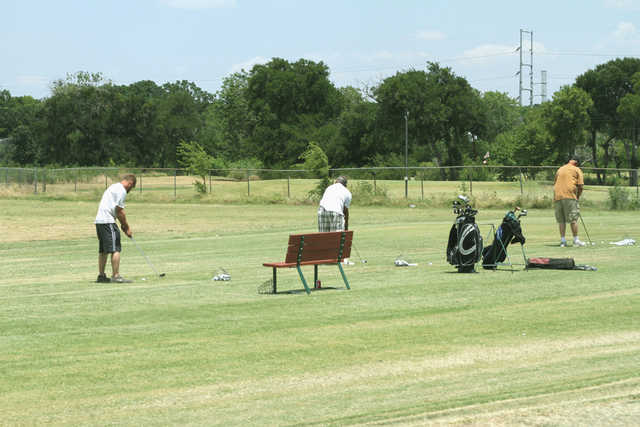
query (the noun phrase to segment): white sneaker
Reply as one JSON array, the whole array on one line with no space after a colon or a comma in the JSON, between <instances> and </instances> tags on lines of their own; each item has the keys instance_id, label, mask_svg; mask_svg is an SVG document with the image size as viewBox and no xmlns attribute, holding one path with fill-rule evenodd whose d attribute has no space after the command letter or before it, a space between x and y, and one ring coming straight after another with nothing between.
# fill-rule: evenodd
<instances>
[{"instance_id":1,"label":"white sneaker","mask_svg":"<svg viewBox=\"0 0 640 427\"><path fill-rule=\"evenodd\" d=\"M573 245L577 247L581 247L586 246L586 243L581 241L578 239L574 239Z\"/></svg>"}]
</instances>

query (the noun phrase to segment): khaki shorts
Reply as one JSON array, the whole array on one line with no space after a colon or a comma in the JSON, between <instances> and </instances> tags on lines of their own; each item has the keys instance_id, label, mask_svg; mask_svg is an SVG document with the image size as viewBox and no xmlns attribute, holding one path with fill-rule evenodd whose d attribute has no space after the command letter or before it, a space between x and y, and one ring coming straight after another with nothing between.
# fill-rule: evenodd
<instances>
[{"instance_id":1,"label":"khaki shorts","mask_svg":"<svg viewBox=\"0 0 640 427\"><path fill-rule=\"evenodd\" d=\"M557 223L576 223L579 218L579 209L578 200L574 199L563 199L554 202L555 216Z\"/></svg>"}]
</instances>

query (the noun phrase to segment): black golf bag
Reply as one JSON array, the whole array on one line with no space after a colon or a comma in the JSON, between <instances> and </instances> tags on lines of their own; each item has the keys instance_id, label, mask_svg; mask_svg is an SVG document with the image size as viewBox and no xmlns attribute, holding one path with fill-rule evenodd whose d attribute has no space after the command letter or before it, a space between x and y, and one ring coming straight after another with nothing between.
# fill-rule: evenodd
<instances>
[{"instance_id":1,"label":"black golf bag","mask_svg":"<svg viewBox=\"0 0 640 427\"><path fill-rule=\"evenodd\" d=\"M459 273L468 273L476 271L474 267L481 257L483 246L482 238L478 226L475 221L475 217L477 210L471 208L466 197L460 196L459 198L465 203L463 204L456 200L453 205L454 212L457 216L455 222L450 231L446 254L448 262L457 267Z\"/></svg>"},{"instance_id":2,"label":"black golf bag","mask_svg":"<svg viewBox=\"0 0 640 427\"><path fill-rule=\"evenodd\" d=\"M484 248L482 252L482 264L484 269L497 269L497 263L503 262L507 256L507 248L510 243L525 243L525 238L522 231L520 222L513 211L509 211L504 217L501 224L496 231L494 236L494 240L492 244Z\"/></svg>"}]
</instances>

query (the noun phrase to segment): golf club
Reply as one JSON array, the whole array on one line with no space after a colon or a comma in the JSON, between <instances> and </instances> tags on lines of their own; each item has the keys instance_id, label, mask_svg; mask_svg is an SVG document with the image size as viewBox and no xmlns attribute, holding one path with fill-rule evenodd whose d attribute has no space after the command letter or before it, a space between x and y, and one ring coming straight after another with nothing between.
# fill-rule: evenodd
<instances>
[{"instance_id":1,"label":"golf club","mask_svg":"<svg viewBox=\"0 0 640 427\"><path fill-rule=\"evenodd\" d=\"M167 274L163 273L158 273L158 272L142 249L137 243L133 237L132 235L131 237L130 237L136 247L144 257L146 260L148 264L158 277L163 277Z\"/></svg>"},{"instance_id":2,"label":"golf club","mask_svg":"<svg viewBox=\"0 0 640 427\"><path fill-rule=\"evenodd\" d=\"M579 215L581 221L586 235L590 246L594 246L595 245L590 238L586 225L580 212Z\"/></svg>"},{"instance_id":3,"label":"golf club","mask_svg":"<svg viewBox=\"0 0 640 427\"><path fill-rule=\"evenodd\" d=\"M355 245L355 244L352 243L352 248L354 248L357 255L361 262L361 263L366 264L367 262L367 260L362 258L360 254Z\"/></svg>"}]
</instances>

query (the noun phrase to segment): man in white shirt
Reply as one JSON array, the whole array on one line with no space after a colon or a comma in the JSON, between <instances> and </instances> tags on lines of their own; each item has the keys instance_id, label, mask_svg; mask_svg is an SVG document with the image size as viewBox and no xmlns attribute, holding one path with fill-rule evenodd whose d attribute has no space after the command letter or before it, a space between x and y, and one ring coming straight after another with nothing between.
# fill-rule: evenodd
<instances>
[{"instance_id":1,"label":"man in white shirt","mask_svg":"<svg viewBox=\"0 0 640 427\"><path fill-rule=\"evenodd\" d=\"M124 176L120 182L113 184L106 189L101 199L95 221L97 235L99 242L99 274L97 280L98 283L116 282L117 283L130 283L131 281L122 277L119 272L121 245L120 232L116 224L116 218L119 220L122 230L128 237L132 238L132 231L127 221L124 209L126 196L131 189L135 188L136 182L136 177L132 174ZM105 271L107 259L111 255L112 276L110 280L106 275Z\"/></svg>"},{"instance_id":2,"label":"man in white shirt","mask_svg":"<svg viewBox=\"0 0 640 427\"><path fill-rule=\"evenodd\" d=\"M339 176L332 185L326 188L320 203L317 215L318 217L318 232L327 232L348 230L349 212L349 207L353 196L347 188L347 178L343 176Z\"/></svg>"}]
</instances>

